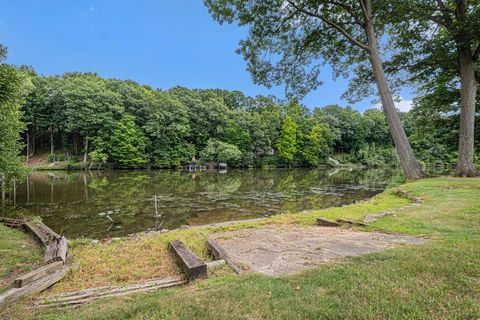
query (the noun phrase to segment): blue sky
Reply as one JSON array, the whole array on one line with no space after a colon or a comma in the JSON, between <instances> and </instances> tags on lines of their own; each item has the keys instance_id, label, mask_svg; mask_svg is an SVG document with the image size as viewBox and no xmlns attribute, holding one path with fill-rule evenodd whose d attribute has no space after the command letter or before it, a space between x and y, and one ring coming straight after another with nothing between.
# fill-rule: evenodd
<instances>
[{"instance_id":1,"label":"blue sky","mask_svg":"<svg viewBox=\"0 0 480 320\"><path fill-rule=\"evenodd\" d=\"M219 25L209 15L201 0L96 0L0 0L0 42L9 48L8 63L32 65L38 73L46 75L59 74L69 71L85 71L96 72L103 77L134 80L140 83L166 89L179 85L191 88L218 88L242 91L248 95L273 94L279 97L284 97L283 87L270 89L253 84L242 57L235 53L239 40L245 37L247 31L235 25ZM345 106L347 102L340 99L340 95L346 88L347 82L341 78L333 82L330 67L326 66L322 70L321 80L325 83L301 102L310 107L323 106L335 103ZM407 89L401 93L405 100L398 106L402 109L408 108L411 97ZM368 99L352 107L359 110L371 108L372 104Z\"/></svg>"}]
</instances>

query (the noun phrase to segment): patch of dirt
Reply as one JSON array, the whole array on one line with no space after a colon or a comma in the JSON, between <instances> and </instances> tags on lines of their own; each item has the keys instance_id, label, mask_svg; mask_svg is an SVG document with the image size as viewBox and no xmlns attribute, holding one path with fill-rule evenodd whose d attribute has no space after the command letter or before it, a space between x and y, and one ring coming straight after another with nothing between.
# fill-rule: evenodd
<instances>
[{"instance_id":1,"label":"patch of dirt","mask_svg":"<svg viewBox=\"0 0 480 320\"><path fill-rule=\"evenodd\" d=\"M425 242L425 239L374 232L362 232L349 229L326 227L303 227L287 225L252 229L245 229L228 232L216 233L211 235L230 256L233 263L248 271L261 273L271 276L297 273L334 259L350 256L355 256L382 251L392 247L407 244L419 244Z\"/></svg>"},{"instance_id":2,"label":"patch of dirt","mask_svg":"<svg viewBox=\"0 0 480 320\"><path fill-rule=\"evenodd\" d=\"M48 153L44 153L33 156L29 160L27 164L26 162L26 166L30 168L40 167L41 166L45 166L49 164L48 161Z\"/></svg>"}]
</instances>

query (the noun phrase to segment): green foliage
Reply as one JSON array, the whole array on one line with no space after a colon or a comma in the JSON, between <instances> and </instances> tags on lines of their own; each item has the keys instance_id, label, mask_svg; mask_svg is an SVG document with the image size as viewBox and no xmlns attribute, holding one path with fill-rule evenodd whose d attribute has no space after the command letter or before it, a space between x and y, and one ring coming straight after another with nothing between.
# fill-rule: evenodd
<instances>
[{"instance_id":1,"label":"green foliage","mask_svg":"<svg viewBox=\"0 0 480 320\"><path fill-rule=\"evenodd\" d=\"M310 133L307 137L302 152L303 156L307 162L311 165L317 165L326 159L330 153L334 138L334 135L328 126L324 124L315 124Z\"/></svg>"},{"instance_id":2,"label":"green foliage","mask_svg":"<svg viewBox=\"0 0 480 320\"><path fill-rule=\"evenodd\" d=\"M281 130L280 136L276 144L276 147L280 156L285 162L290 163L293 161L296 154L298 150L298 142L297 138L299 134L299 128L292 118L292 117L287 115L284 120Z\"/></svg>"},{"instance_id":3,"label":"green foliage","mask_svg":"<svg viewBox=\"0 0 480 320\"><path fill-rule=\"evenodd\" d=\"M328 156L333 155L343 163L357 163L374 166L397 163L390 153L393 146L383 112L373 108L362 113L347 107L332 105L310 111L295 100L285 101L263 96L253 98L244 96L241 92L231 92L223 90L192 90L180 87L165 91L157 90L129 81L103 79L94 74L69 73L62 76L40 77L31 70L23 70L32 79L33 87L23 104L23 121L27 124L31 154L42 145L49 145L52 134L55 148L75 157L74 159L60 159L59 151L50 157L50 161L69 161L68 168L88 168L90 163L72 164L72 160L85 156L85 151L92 162L96 165L131 168L168 168L184 166L201 158L206 161L227 161L230 166L255 167L314 166L328 162ZM458 120L457 115L438 111L424 106L432 102L430 98L425 97L416 101L417 105L410 113L401 115L415 150L426 163L450 161L457 144ZM427 133L432 133L432 137L427 139Z\"/></svg>"},{"instance_id":4,"label":"green foliage","mask_svg":"<svg viewBox=\"0 0 480 320\"><path fill-rule=\"evenodd\" d=\"M20 71L11 65L5 64L0 64L0 157L0 173L7 175L7 178L11 176L17 176L23 173L22 159L19 155L23 145L20 141L20 134L25 130L25 125L22 121L22 112L19 107L24 103L24 98L31 88L31 84L28 78Z\"/></svg>"},{"instance_id":5,"label":"green foliage","mask_svg":"<svg viewBox=\"0 0 480 320\"><path fill-rule=\"evenodd\" d=\"M399 161L398 156L394 148L376 147L374 143L373 145L366 145L357 152L352 160L357 163L372 167L389 166L395 167L399 165Z\"/></svg>"},{"instance_id":6,"label":"green foliage","mask_svg":"<svg viewBox=\"0 0 480 320\"><path fill-rule=\"evenodd\" d=\"M57 162L61 162L65 161L70 162L77 162L78 160L78 158L74 156L70 156L60 153L55 153L53 154L49 154L47 158L47 161L50 163Z\"/></svg>"},{"instance_id":7,"label":"green foliage","mask_svg":"<svg viewBox=\"0 0 480 320\"><path fill-rule=\"evenodd\" d=\"M224 162L230 164L236 165L241 160L242 154L238 147L234 145L228 143L213 139L208 141L208 142L206 147L200 152L200 156L203 161Z\"/></svg>"},{"instance_id":8,"label":"green foliage","mask_svg":"<svg viewBox=\"0 0 480 320\"><path fill-rule=\"evenodd\" d=\"M113 162L117 163L121 168L136 168L143 167L148 163L148 159L145 153L146 144L146 140L141 130L136 126L134 117L129 115L124 115L120 120L116 122L111 131L112 132L101 131L94 141L95 150L90 154L95 162L104 163L109 156Z\"/></svg>"}]
</instances>

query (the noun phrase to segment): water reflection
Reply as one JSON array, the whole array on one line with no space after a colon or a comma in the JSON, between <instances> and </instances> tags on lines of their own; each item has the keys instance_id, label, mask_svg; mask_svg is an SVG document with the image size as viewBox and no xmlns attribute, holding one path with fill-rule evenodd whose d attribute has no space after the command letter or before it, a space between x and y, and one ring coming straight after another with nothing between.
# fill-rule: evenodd
<instances>
[{"instance_id":1,"label":"water reflection","mask_svg":"<svg viewBox=\"0 0 480 320\"><path fill-rule=\"evenodd\" d=\"M197 225L223 221L245 219L272 215L290 211L297 211L322 208L350 203L369 197L383 190L396 175L395 171L379 169L340 170L336 169L297 169L293 170L230 170L226 173L207 171L191 173L182 171L90 172L39 172L32 175L22 182L18 182L14 192L10 192L3 204L4 212L23 211L29 214L41 216L44 222L55 230L71 238L83 236L91 237L120 236L153 228L176 228L182 225Z\"/></svg>"}]
</instances>

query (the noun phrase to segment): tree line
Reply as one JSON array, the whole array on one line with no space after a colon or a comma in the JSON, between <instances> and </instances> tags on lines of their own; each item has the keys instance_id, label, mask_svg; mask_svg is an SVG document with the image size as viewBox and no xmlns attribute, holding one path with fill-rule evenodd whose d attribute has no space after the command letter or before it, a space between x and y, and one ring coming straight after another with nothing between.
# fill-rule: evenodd
<instances>
[{"instance_id":1,"label":"tree line","mask_svg":"<svg viewBox=\"0 0 480 320\"><path fill-rule=\"evenodd\" d=\"M19 116L17 128L22 129L22 152L27 160L37 154L48 152L52 161L65 160L97 167L111 165L118 168L174 168L193 163L198 164L226 162L231 166L244 167L273 166L277 167L312 166L329 163L331 157L346 163L354 163L371 166L399 165L385 116L381 110L372 108L362 113L351 108L331 105L311 110L294 99L288 101L269 96L249 97L240 92L216 89L206 90L195 90L179 87L168 90L157 89L128 80L105 79L91 73L67 73L61 76L39 76L30 68L9 66L25 82L21 100L17 99ZM413 147L420 160L429 163L454 163L456 158L455 137L458 133L458 115L452 114L433 115L427 112L431 104L429 96L424 96L411 112L400 114Z\"/></svg>"},{"instance_id":2,"label":"tree line","mask_svg":"<svg viewBox=\"0 0 480 320\"><path fill-rule=\"evenodd\" d=\"M32 69L24 68L33 86L21 107L26 128L24 135L25 157L30 158L40 151L47 151L53 155L67 155L76 161L91 162L97 165L112 164L116 167L127 168L171 168L193 163L199 164L225 162L232 166L255 167L267 165L280 166L312 166L325 163L332 154L339 153L351 155L350 161L357 162L355 156L367 148L391 150L392 146L384 116L380 110L372 109L363 113L335 105L310 110L295 100L283 101L271 96L248 97L239 91L213 90L194 90L178 87L166 91L139 84L129 80L104 79L95 74L87 73L67 73L61 76L39 77ZM389 157L395 157L388 151Z\"/></svg>"}]
</instances>

